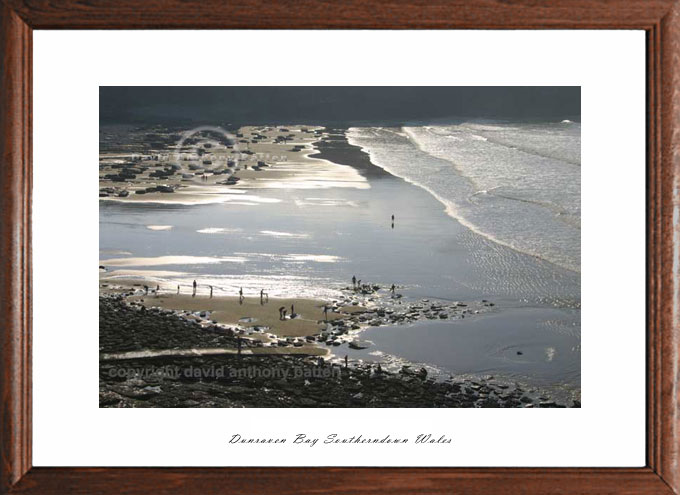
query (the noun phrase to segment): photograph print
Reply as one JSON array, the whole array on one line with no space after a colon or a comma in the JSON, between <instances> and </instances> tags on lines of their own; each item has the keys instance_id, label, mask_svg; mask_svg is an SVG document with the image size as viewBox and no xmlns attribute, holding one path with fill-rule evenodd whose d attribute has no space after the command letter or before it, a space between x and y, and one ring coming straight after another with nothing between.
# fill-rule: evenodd
<instances>
[{"instance_id":1,"label":"photograph print","mask_svg":"<svg viewBox=\"0 0 680 495\"><path fill-rule=\"evenodd\" d=\"M581 87L372 87L99 87L99 406L107 408L299 408L530 408L581 407Z\"/></svg>"}]
</instances>

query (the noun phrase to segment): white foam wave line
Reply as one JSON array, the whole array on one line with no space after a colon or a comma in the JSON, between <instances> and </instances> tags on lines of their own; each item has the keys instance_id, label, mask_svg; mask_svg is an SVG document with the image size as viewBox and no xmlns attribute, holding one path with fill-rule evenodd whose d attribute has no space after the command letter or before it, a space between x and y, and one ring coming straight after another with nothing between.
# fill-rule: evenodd
<instances>
[{"instance_id":1,"label":"white foam wave line","mask_svg":"<svg viewBox=\"0 0 680 495\"><path fill-rule=\"evenodd\" d=\"M468 181L472 186L474 190L479 190L480 188L475 182L474 180L464 174L455 161L449 159L436 156L431 153L423 148L418 138L407 126L403 128L404 133L408 136L409 140L418 150L427 155L438 160L450 163L456 171L461 178Z\"/></svg>"},{"instance_id":2,"label":"white foam wave line","mask_svg":"<svg viewBox=\"0 0 680 495\"><path fill-rule=\"evenodd\" d=\"M508 149L527 154L531 156L535 156L552 160L561 162L570 165L574 166L581 167L581 163L572 161L567 159L558 157L545 153L541 153L536 150L528 148L524 148L520 146L516 145L511 145L495 140L491 138L484 138L484 140L492 144Z\"/></svg>"},{"instance_id":3,"label":"white foam wave line","mask_svg":"<svg viewBox=\"0 0 680 495\"><path fill-rule=\"evenodd\" d=\"M495 243L511 249L519 253L537 257L545 261L561 267L567 270L578 273L580 271L575 267L555 260L549 259L542 255L516 247L509 242L499 239L493 235L480 229L480 228L465 218L457 209L454 203L442 197L427 186L403 176L395 172L387 166L380 164L375 161L370 149L367 150L356 142L352 142L350 133L348 131L347 138L349 143L360 148L369 155L373 164L382 168L389 173L404 180L409 183L425 190L444 206L446 214L473 232ZM351 132L353 128L348 129Z\"/></svg>"}]
</instances>

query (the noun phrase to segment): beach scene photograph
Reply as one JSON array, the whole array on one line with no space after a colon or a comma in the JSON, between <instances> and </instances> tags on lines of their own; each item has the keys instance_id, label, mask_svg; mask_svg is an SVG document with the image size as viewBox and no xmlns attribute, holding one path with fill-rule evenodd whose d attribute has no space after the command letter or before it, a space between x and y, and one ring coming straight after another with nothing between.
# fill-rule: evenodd
<instances>
[{"instance_id":1,"label":"beach scene photograph","mask_svg":"<svg viewBox=\"0 0 680 495\"><path fill-rule=\"evenodd\" d=\"M101 87L99 91L99 404L101 408L368 408L580 408L581 400L581 87L273 87Z\"/></svg>"}]
</instances>

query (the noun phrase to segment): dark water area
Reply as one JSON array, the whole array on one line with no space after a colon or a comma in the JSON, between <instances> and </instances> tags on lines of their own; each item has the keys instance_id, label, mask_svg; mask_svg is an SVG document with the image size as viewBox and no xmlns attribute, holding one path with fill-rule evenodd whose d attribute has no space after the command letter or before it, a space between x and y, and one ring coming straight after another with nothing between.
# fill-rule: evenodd
<instances>
[{"instance_id":1,"label":"dark water area","mask_svg":"<svg viewBox=\"0 0 680 495\"><path fill-rule=\"evenodd\" d=\"M360 333L360 340L372 342L372 346L362 350L355 350L350 348L334 349L336 355L348 355L350 359L368 362L381 362L385 353L413 363L430 364L449 374L498 375L541 384L560 383L580 384L580 330L573 320L575 310L539 307L526 307L505 309L460 320L441 321L426 321L410 325L370 328Z\"/></svg>"},{"instance_id":2,"label":"dark water area","mask_svg":"<svg viewBox=\"0 0 680 495\"><path fill-rule=\"evenodd\" d=\"M581 94L580 87L557 86L539 87L530 86L496 87L433 86L423 87L293 87L208 87L123 87L101 86L100 91L100 124L122 123L151 124L205 123L209 124L224 123L247 125L303 124L310 125L399 125L409 122L431 123L440 119L465 118L483 118L533 120L580 119Z\"/></svg>"}]
</instances>

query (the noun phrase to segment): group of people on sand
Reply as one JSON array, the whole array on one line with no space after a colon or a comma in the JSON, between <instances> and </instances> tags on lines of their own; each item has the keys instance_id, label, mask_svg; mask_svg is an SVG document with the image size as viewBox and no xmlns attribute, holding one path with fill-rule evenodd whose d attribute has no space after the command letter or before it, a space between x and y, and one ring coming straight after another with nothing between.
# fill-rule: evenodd
<instances>
[{"instance_id":1,"label":"group of people on sand","mask_svg":"<svg viewBox=\"0 0 680 495\"><path fill-rule=\"evenodd\" d=\"M147 285L142 286L144 287L145 295L148 295L150 290L154 290ZM155 293L156 297L158 297L160 292L160 287L158 284L157 286L154 293Z\"/></svg>"},{"instance_id":2,"label":"group of people on sand","mask_svg":"<svg viewBox=\"0 0 680 495\"><path fill-rule=\"evenodd\" d=\"M287 319L287 315L287 310L285 306L281 306L279 309L279 319L283 321ZM290 309L290 314L288 317L288 319L293 319L297 317L298 316L295 312L294 304L291 304Z\"/></svg>"},{"instance_id":3,"label":"group of people on sand","mask_svg":"<svg viewBox=\"0 0 680 495\"><path fill-rule=\"evenodd\" d=\"M269 299L269 294L262 289L260 291L260 303L265 304ZM196 297L198 285L197 281L193 279L192 286L192 297ZM239 297L239 303L243 305L245 298L242 286L238 291ZM214 286L208 284L209 292L209 298L213 298L214 290ZM146 285L144 285L145 295L147 295L151 289ZM177 286L177 295L180 295L181 291L181 286L179 283ZM156 294L158 295L161 286L157 285L156 290Z\"/></svg>"},{"instance_id":4,"label":"group of people on sand","mask_svg":"<svg viewBox=\"0 0 680 495\"><path fill-rule=\"evenodd\" d=\"M196 280L194 280L192 286L193 290L192 291L192 297L196 296L197 287L198 285ZM210 298L214 297L213 296L213 286L209 286L210 292ZM179 295L181 291L181 287L178 283L177 287L177 291L176 294ZM157 286L156 291L157 295L160 290L160 286L158 284ZM148 289L146 285L144 289Z\"/></svg>"},{"instance_id":5,"label":"group of people on sand","mask_svg":"<svg viewBox=\"0 0 680 495\"><path fill-rule=\"evenodd\" d=\"M352 281L353 289L355 292L364 290L365 289L372 289L371 285L369 284L362 284L360 279L357 280L356 276L352 276ZM390 293L391 291L393 297L394 295L395 297L396 285L393 283L390 288Z\"/></svg>"},{"instance_id":6,"label":"group of people on sand","mask_svg":"<svg viewBox=\"0 0 680 495\"><path fill-rule=\"evenodd\" d=\"M299 316L295 311L294 304L291 304L290 309L290 315L288 315L288 309L284 306L279 307L279 320L284 321L287 319L293 319ZM356 291L372 287L368 284L361 285L361 279L357 280L356 276L352 276L352 281L353 289ZM260 291L260 304L263 305L269 301L269 294L262 289ZM239 295L239 304L242 305L245 299L243 289L241 286L238 293ZM195 279L192 284L192 297L196 296L198 284ZM323 311L325 319L328 322L328 313L330 309L328 305L323 305ZM208 285L209 289L209 297L213 299L213 292L214 288L212 285ZM395 284L392 284L390 290L394 298L396 288ZM150 290L150 286L144 285L145 295L148 295ZM160 285L156 285L155 295L158 297L160 290ZM181 287L178 283L177 288L177 294L179 295L181 291Z\"/></svg>"},{"instance_id":7,"label":"group of people on sand","mask_svg":"<svg viewBox=\"0 0 680 495\"><path fill-rule=\"evenodd\" d=\"M287 310L285 306L281 306L279 309L279 320L284 321L287 319L293 319L299 316L295 311L294 303L290 305L290 315L287 314ZM327 305L324 305L322 309L324 314L325 320L328 321L328 313L331 308Z\"/></svg>"},{"instance_id":8,"label":"group of people on sand","mask_svg":"<svg viewBox=\"0 0 680 495\"><path fill-rule=\"evenodd\" d=\"M260 304L263 305L269 301L269 297L268 293L263 290L265 289L261 289L259 294L260 296ZM239 303L242 304L245 300L244 292L242 286L239 290Z\"/></svg>"}]
</instances>

